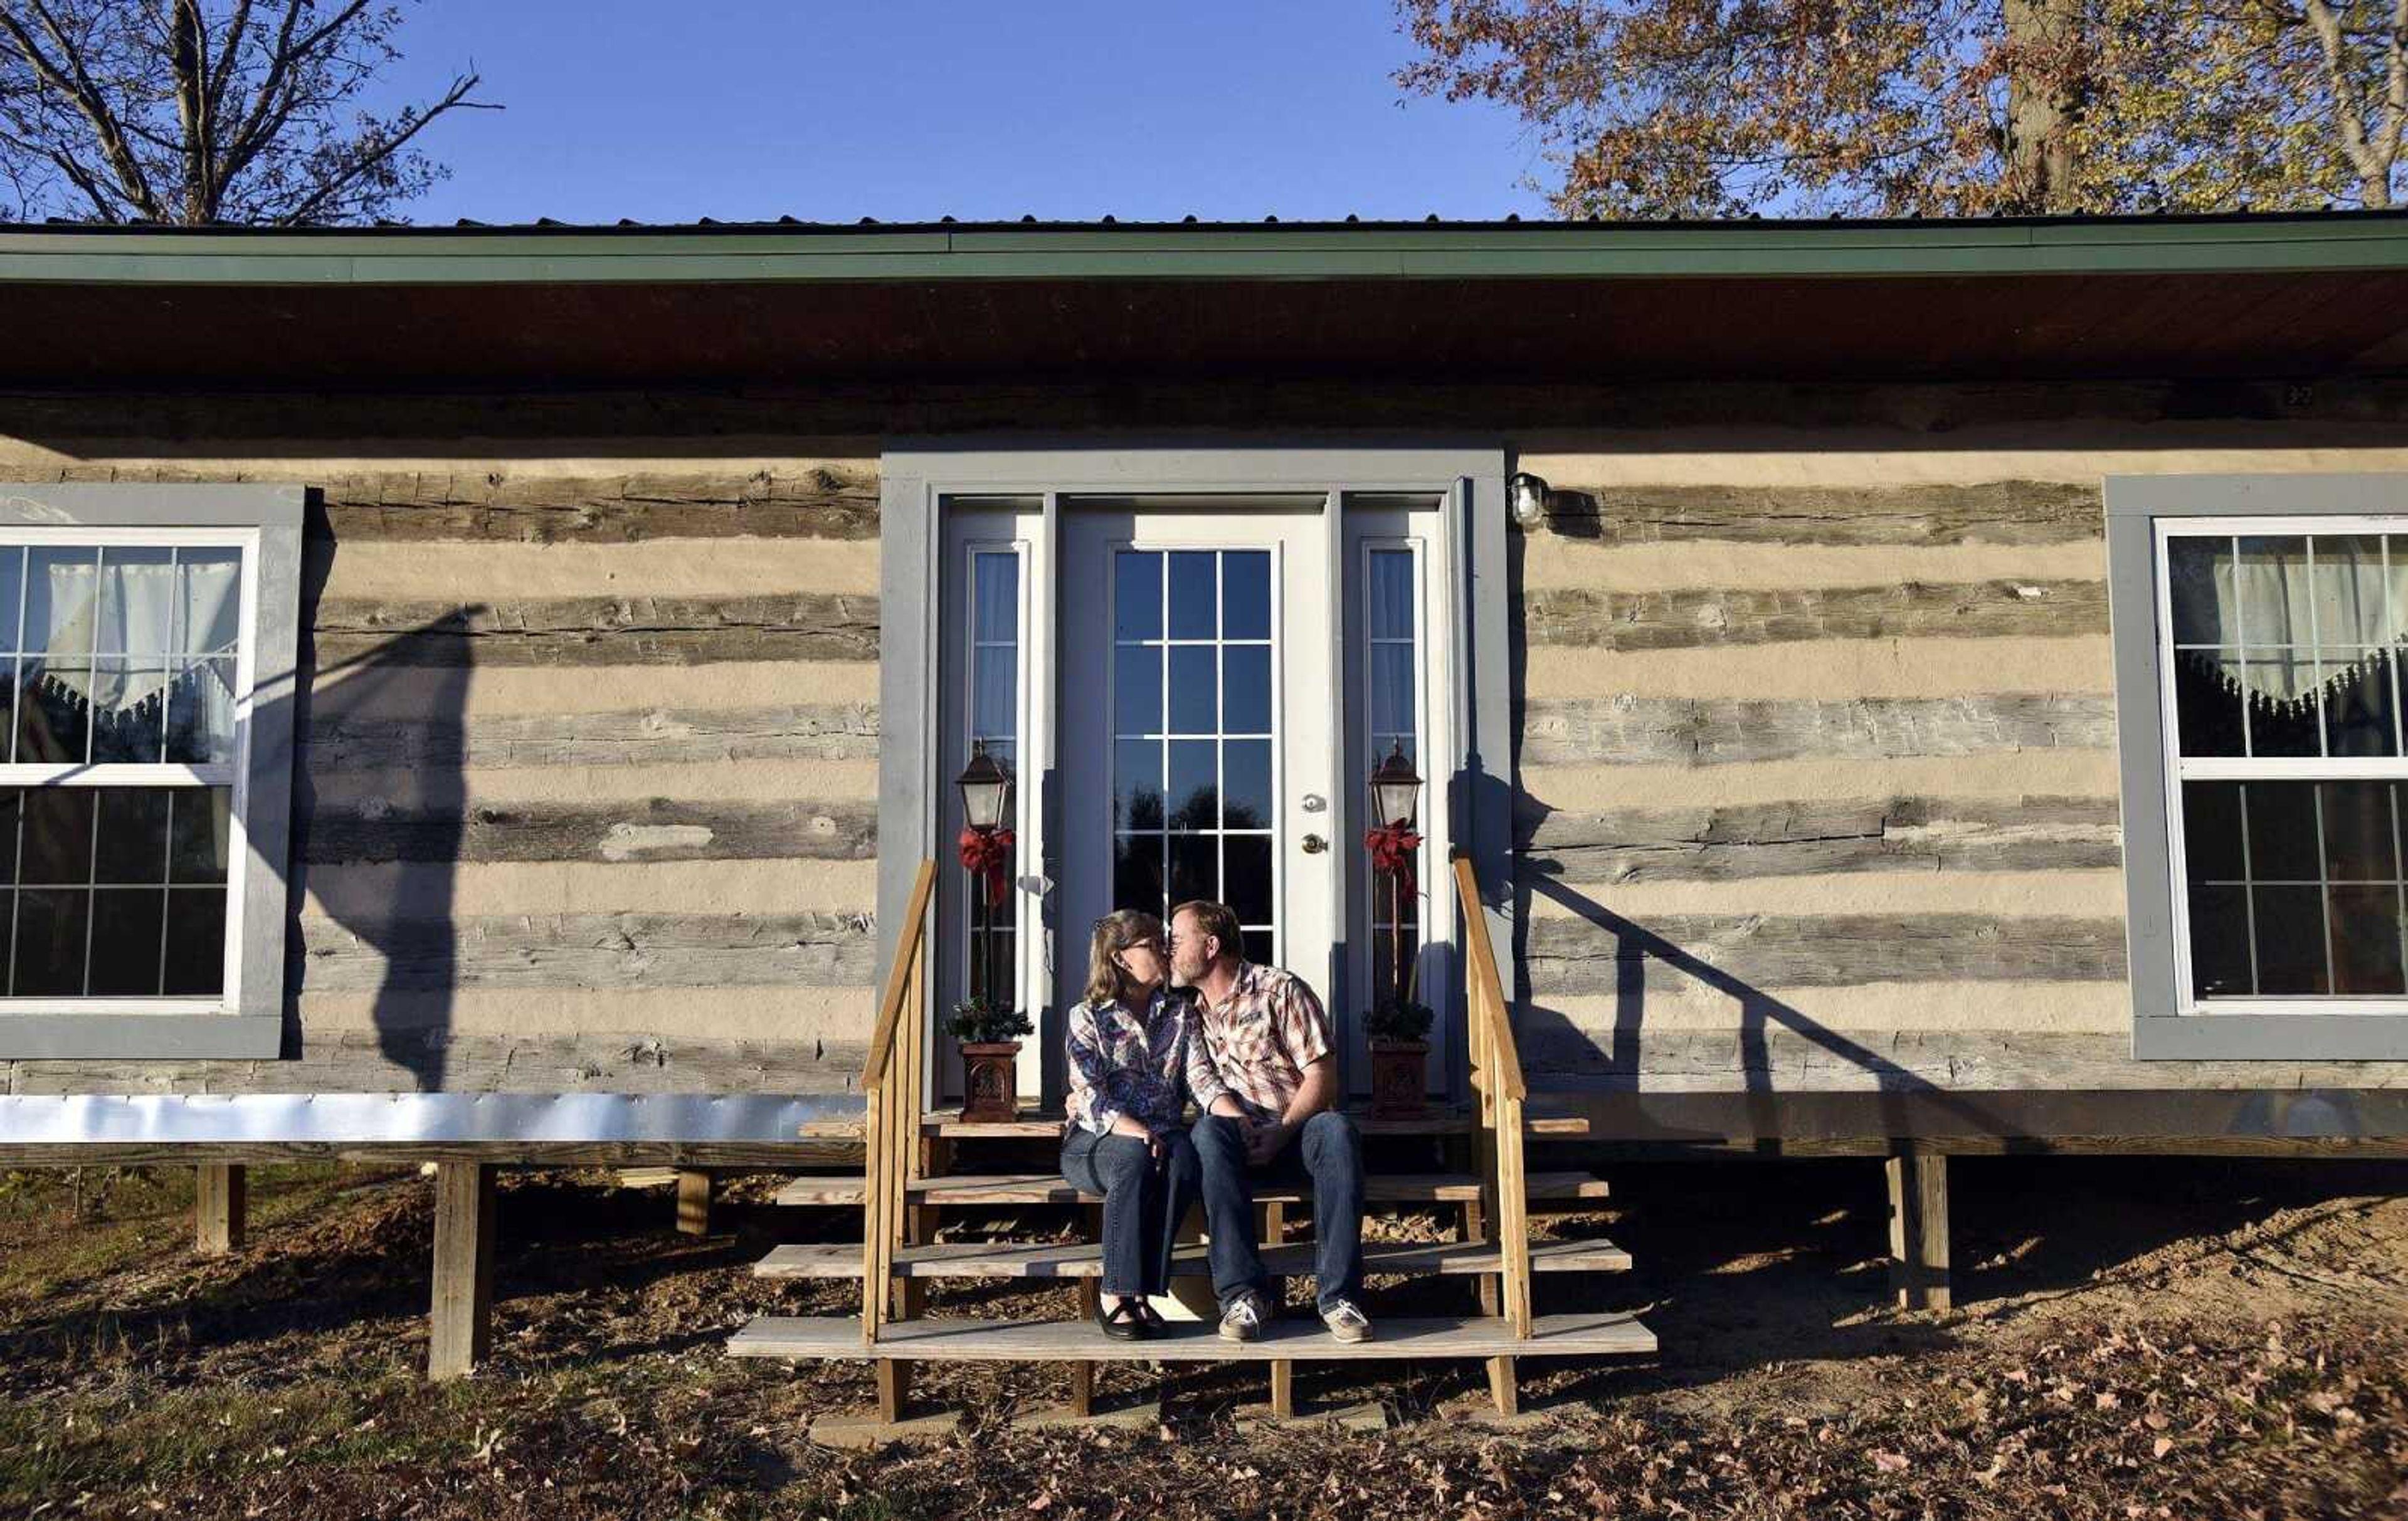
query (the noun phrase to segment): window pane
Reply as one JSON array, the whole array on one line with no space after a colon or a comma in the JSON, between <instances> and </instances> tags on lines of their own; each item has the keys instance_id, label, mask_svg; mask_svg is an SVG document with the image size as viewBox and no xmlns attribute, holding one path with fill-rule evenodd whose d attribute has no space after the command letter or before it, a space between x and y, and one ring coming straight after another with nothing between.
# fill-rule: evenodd
<instances>
[{"instance_id":1,"label":"window pane","mask_svg":"<svg viewBox=\"0 0 2408 1521\"><path fill-rule=\"evenodd\" d=\"M88 666L55 666L25 658L19 666L23 689L18 705L15 758L18 763L50 764L85 763L89 758L89 690L93 677Z\"/></svg>"},{"instance_id":2,"label":"window pane","mask_svg":"<svg viewBox=\"0 0 2408 1521\"><path fill-rule=\"evenodd\" d=\"M1262 837L1233 837L1226 839L1226 900L1236 912L1241 925L1269 925L1273 920L1271 839Z\"/></svg>"},{"instance_id":3,"label":"window pane","mask_svg":"<svg viewBox=\"0 0 2408 1521\"><path fill-rule=\"evenodd\" d=\"M2229 537L2174 536L2168 539L2169 577L2173 639L2178 645L2236 644L2242 636L2230 620L2234 610L2232 540Z\"/></svg>"},{"instance_id":4,"label":"window pane","mask_svg":"<svg viewBox=\"0 0 2408 1521\"><path fill-rule=\"evenodd\" d=\"M2401 880L2396 859L2391 782L2355 781L2320 784L2321 827L2325 875L2330 880L2393 882Z\"/></svg>"},{"instance_id":5,"label":"window pane","mask_svg":"<svg viewBox=\"0 0 2408 1521\"><path fill-rule=\"evenodd\" d=\"M2237 887L2194 887L2189 892L2189 929L2194 997L2246 997L2252 993L2247 889Z\"/></svg>"},{"instance_id":6,"label":"window pane","mask_svg":"<svg viewBox=\"0 0 2408 1521\"><path fill-rule=\"evenodd\" d=\"M1195 899L1219 899L1219 837L1211 835L1198 836L1172 836L1169 839L1169 893L1172 903Z\"/></svg>"},{"instance_id":7,"label":"window pane","mask_svg":"<svg viewBox=\"0 0 2408 1521\"><path fill-rule=\"evenodd\" d=\"M1229 639L1268 639L1271 636L1270 610L1270 555L1265 551L1231 551L1223 555L1223 638Z\"/></svg>"},{"instance_id":8,"label":"window pane","mask_svg":"<svg viewBox=\"0 0 2408 1521\"><path fill-rule=\"evenodd\" d=\"M22 883L79 886L91 879L95 791L84 789L45 788L25 791L17 881Z\"/></svg>"},{"instance_id":9,"label":"window pane","mask_svg":"<svg viewBox=\"0 0 2408 1521\"><path fill-rule=\"evenodd\" d=\"M1122 640L1160 639L1162 628L1161 590L1161 555L1155 552L1122 551L1115 554L1114 614L1115 639Z\"/></svg>"},{"instance_id":10,"label":"window pane","mask_svg":"<svg viewBox=\"0 0 2408 1521\"><path fill-rule=\"evenodd\" d=\"M152 997L159 993L165 888L104 889L93 894L89 995L95 997L118 996Z\"/></svg>"},{"instance_id":11,"label":"window pane","mask_svg":"<svg viewBox=\"0 0 2408 1521\"><path fill-rule=\"evenodd\" d=\"M1385 737L1416 733L1413 696L1413 646L1375 644L1369 651L1369 732L1375 743L1384 745Z\"/></svg>"},{"instance_id":12,"label":"window pane","mask_svg":"<svg viewBox=\"0 0 2408 1521\"><path fill-rule=\"evenodd\" d=\"M2315 639L2312 629L2306 539L2301 536L2240 538L2237 573L2239 638L2253 653L2270 647L2312 645Z\"/></svg>"},{"instance_id":13,"label":"window pane","mask_svg":"<svg viewBox=\"0 0 2408 1521\"><path fill-rule=\"evenodd\" d=\"M1225 692L1225 731L1233 734L1269 734L1271 727L1271 691L1270 649L1268 645L1233 646L1224 650Z\"/></svg>"},{"instance_id":14,"label":"window pane","mask_svg":"<svg viewBox=\"0 0 2408 1521\"><path fill-rule=\"evenodd\" d=\"M175 615L175 641L168 649L193 654L233 653L238 639L240 551L229 549L189 548L179 551L177 578L178 604Z\"/></svg>"},{"instance_id":15,"label":"window pane","mask_svg":"<svg viewBox=\"0 0 2408 1521\"><path fill-rule=\"evenodd\" d=\"M2381 648L2327 648L2321 650L2319 669L2325 710L2326 753L2332 755L2388 755L2397 754L2395 680L2391 650Z\"/></svg>"},{"instance_id":16,"label":"window pane","mask_svg":"<svg viewBox=\"0 0 2408 1521\"><path fill-rule=\"evenodd\" d=\"M1165 799L1170 811L1169 828L1176 830L1211 830L1219 826L1219 797L1215 741L1208 740L1173 740L1169 746L1169 781Z\"/></svg>"},{"instance_id":17,"label":"window pane","mask_svg":"<svg viewBox=\"0 0 2408 1521\"><path fill-rule=\"evenodd\" d=\"M1225 827L1235 829L1268 829L1272 823L1271 742L1268 740L1226 740L1223 754L1223 790Z\"/></svg>"},{"instance_id":18,"label":"window pane","mask_svg":"<svg viewBox=\"0 0 2408 1521\"><path fill-rule=\"evenodd\" d=\"M2258 756L2303 757L2320 754L2322 735L2314 660L2310 650L2265 650L2254 644L2243 649L2243 680L2249 689L2249 716L2252 753Z\"/></svg>"},{"instance_id":19,"label":"window pane","mask_svg":"<svg viewBox=\"0 0 2408 1521\"><path fill-rule=\"evenodd\" d=\"M2247 784L2244 793L2248 822L2250 876L2257 882L2279 881L2314 882L2319 880L2315 784L2303 782L2269 782Z\"/></svg>"},{"instance_id":20,"label":"window pane","mask_svg":"<svg viewBox=\"0 0 2408 1521\"><path fill-rule=\"evenodd\" d=\"M1246 959L1254 964L1268 966L1277 965L1276 938L1272 932L1266 930L1247 930L1242 935Z\"/></svg>"},{"instance_id":21,"label":"window pane","mask_svg":"<svg viewBox=\"0 0 2408 1521\"><path fill-rule=\"evenodd\" d=\"M1115 826L1125 829L1159 829L1165 821L1162 785L1163 748L1160 740L1122 741L1114 745Z\"/></svg>"},{"instance_id":22,"label":"window pane","mask_svg":"<svg viewBox=\"0 0 2408 1521\"><path fill-rule=\"evenodd\" d=\"M103 654L165 655L172 647L171 618L176 605L174 552L165 548L105 547L101 555L94 652Z\"/></svg>"},{"instance_id":23,"label":"window pane","mask_svg":"<svg viewBox=\"0 0 2408 1521\"><path fill-rule=\"evenodd\" d=\"M1217 702L1214 650L1209 646L1174 646L1169 650L1168 701L1171 733L1208 735L1217 732Z\"/></svg>"},{"instance_id":24,"label":"window pane","mask_svg":"<svg viewBox=\"0 0 2408 1521\"><path fill-rule=\"evenodd\" d=\"M194 662L175 671L168 692L165 755L167 762L192 765L231 764L234 758L234 660L221 658Z\"/></svg>"},{"instance_id":25,"label":"window pane","mask_svg":"<svg viewBox=\"0 0 2408 1521\"><path fill-rule=\"evenodd\" d=\"M1113 909L1136 909L1159 915L1165 911L1166 899L1163 861L1163 837L1157 834L1121 837L1115 842Z\"/></svg>"},{"instance_id":26,"label":"window pane","mask_svg":"<svg viewBox=\"0 0 2408 1521\"><path fill-rule=\"evenodd\" d=\"M230 788L187 789L173 789L169 842L169 875L172 882L203 883L226 882L230 856Z\"/></svg>"},{"instance_id":27,"label":"window pane","mask_svg":"<svg viewBox=\"0 0 2408 1521\"><path fill-rule=\"evenodd\" d=\"M2242 818L2242 785L2236 782L2187 782L2183 784L2183 838L2186 878L2191 882L2238 882L2244 877Z\"/></svg>"},{"instance_id":28,"label":"window pane","mask_svg":"<svg viewBox=\"0 0 2408 1521\"><path fill-rule=\"evenodd\" d=\"M1415 635L1412 555L1409 550L1374 551L1369 557L1368 629L1372 639L1409 639Z\"/></svg>"},{"instance_id":29,"label":"window pane","mask_svg":"<svg viewBox=\"0 0 2408 1521\"><path fill-rule=\"evenodd\" d=\"M22 615L25 552L22 546L0 547L0 652L13 653L17 648Z\"/></svg>"},{"instance_id":30,"label":"window pane","mask_svg":"<svg viewBox=\"0 0 2408 1521\"><path fill-rule=\"evenodd\" d=\"M974 555L974 639L980 643L1016 643L1018 558L1010 553L983 552Z\"/></svg>"},{"instance_id":31,"label":"window pane","mask_svg":"<svg viewBox=\"0 0 2408 1521\"><path fill-rule=\"evenodd\" d=\"M2395 884L2377 886L2337 885L2329 890L2335 992L2346 996L2399 995L2408 991L2408 982L2403 982L2400 890Z\"/></svg>"},{"instance_id":32,"label":"window pane","mask_svg":"<svg viewBox=\"0 0 2408 1521\"><path fill-rule=\"evenodd\" d=\"M170 794L168 789L111 788L96 789L96 832L92 878L95 882L158 884L166 881L167 828Z\"/></svg>"},{"instance_id":33,"label":"window pane","mask_svg":"<svg viewBox=\"0 0 2408 1521\"><path fill-rule=\"evenodd\" d=\"M169 996L215 996L223 992L225 954L225 892L202 889L176 889L168 895L165 969L163 991Z\"/></svg>"},{"instance_id":34,"label":"window pane","mask_svg":"<svg viewBox=\"0 0 2408 1521\"><path fill-rule=\"evenodd\" d=\"M984 647L974 650L975 670L972 718L972 739L1016 738L1016 650L1010 647Z\"/></svg>"},{"instance_id":35,"label":"window pane","mask_svg":"<svg viewBox=\"0 0 2408 1521\"><path fill-rule=\"evenodd\" d=\"M157 763L162 757L165 698L165 669L154 665L137 665L119 660L96 661L93 679L93 761L99 764Z\"/></svg>"},{"instance_id":36,"label":"window pane","mask_svg":"<svg viewBox=\"0 0 2408 1521\"><path fill-rule=\"evenodd\" d=\"M1112 652L1114 666L1114 731L1124 735L1157 734L1163 732L1162 653L1158 646L1117 646Z\"/></svg>"},{"instance_id":37,"label":"window pane","mask_svg":"<svg viewBox=\"0 0 2408 1521\"><path fill-rule=\"evenodd\" d=\"M1172 552L1168 556L1169 634L1172 639L1213 639L1216 634L1215 606L1217 601L1216 553L1208 552Z\"/></svg>"},{"instance_id":38,"label":"window pane","mask_svg":"<svg viewBox=\"0 0 2408 1521\"><path fill-rule=\"evenodd\" d=\"M2259 994L2271 996L2297 994L2323 995L2330 991L2327 974L2323 893L2319 887L2312 886L2260 886L2252 890Z\"/></svg>"},{"instance_id":39,"label":"window pane","mask_svg":"<svg viewBox=\"0 0 2408 1521\"><path fill-rule=\"evenodd\" d=\"M93 653L98 569L96 548L91 547L32 548L28 552L24 649L29 652L79 662Z\"/></svg>"},{"instance_id":40,"label":"window pane","mask_svg":"<svg viewBox=\"0 0 2408 1521\"><path fill-rule=\"evenodd\" d=\"M2314 564L2310 575L2317 640L2324 645L2387 643L2392 635L2386 613L2381 538L2377 536L2315 536L2311 545Z\"/></svg>"},{"instance_id":41,"label":"window pane","mask_svg":"<svg viewBox=\"0 0 2408 1521\"><path fill-rule=\"evenodd\" d=\"M16 996L79 997L82 995L90 892L81 890L45 890L19 892L11 993Z\"/></svg>"},{"instance_id":42,"label":"window pane","mask_svg":"<svg viewBox=\"0 0 2408 1521\"><path fill-rule=\"evenodd\" d=\"M2238 756L2245 753L2245 710L2238 648L2179 651L2172 656L2180 752L2186 756Z\"/></svg>"}]
</instances>

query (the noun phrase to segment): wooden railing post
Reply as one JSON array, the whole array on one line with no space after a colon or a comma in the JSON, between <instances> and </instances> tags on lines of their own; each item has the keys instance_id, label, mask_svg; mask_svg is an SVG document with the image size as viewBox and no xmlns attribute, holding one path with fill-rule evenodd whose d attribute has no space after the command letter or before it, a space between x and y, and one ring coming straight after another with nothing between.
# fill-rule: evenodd
<instances>
[{"instance_id":1,"label":"wooden railing post","mask_svg":"<svg viewBox=\"0 0 2408 1521\"><path fill-rule=\"evenodd\" d=\"M875 1342L886 1321L896 1247L900 1238L908 1187L908 1170L918 1126L918 1072L911 1041L924 1022L924 961L926 920L935 880L936 862L922 860L897 940L864 1069L865 1126L862 1316L864 1342ZM882 1403L899 1403L898 1381L881 1363Z\"/></svg>"},{"instance_id":2,"label":"wooden railing post","mask_svg":"<svg viewBox=\"0 0 2408 1521\"><path fill-rule=\"evenodd\" d=\"M1465 926L1469 1049L1480 1101L1479 1148L1484 1201L1490 1201L1499 1261L1496 1313L1503 1314L1517 1340L1533 1335L1524 1112L1526 1092L1476 874L1469 858L1458 854L1453 863ZM1487 1360L1492 1394L1499 1413L1512 1414L1519 1406L1513 1358L1510 1354Z\"/></svg>"}]
</instances>

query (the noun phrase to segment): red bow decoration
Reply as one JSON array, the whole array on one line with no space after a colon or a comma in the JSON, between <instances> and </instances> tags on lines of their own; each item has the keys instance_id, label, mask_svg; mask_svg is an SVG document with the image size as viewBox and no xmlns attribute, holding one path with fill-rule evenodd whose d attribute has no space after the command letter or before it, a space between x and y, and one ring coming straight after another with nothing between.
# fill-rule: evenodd
<instances>
[{"instance_id":1,"label":"red bow decoration","mask_svg":"<svg viewBox=\"0 0 2408 1521\"><path fill-rule=\"evenodd\" d=\"M1364 837L1365 847L1370 852L1375 865L1380 870L1395 874L1405 893L1414 892L1415 881L1413 868L1423 838L1405 825L1371 828Z\"/></svg>"},{"instance_id":2,"label":"red bow decoration","mask_svg":"<svg viewBox=\"0 0 2408 1521\"><path fill-rule=\"evenodd\" d=\"M1006 900L1009 887L1008 866L1016 842L1014 832L1009 829L979 830L966 827L958 834L957 846L961 865L971 873L985 876L990 906L999 906Z\"/></svg>"}]
</instances>

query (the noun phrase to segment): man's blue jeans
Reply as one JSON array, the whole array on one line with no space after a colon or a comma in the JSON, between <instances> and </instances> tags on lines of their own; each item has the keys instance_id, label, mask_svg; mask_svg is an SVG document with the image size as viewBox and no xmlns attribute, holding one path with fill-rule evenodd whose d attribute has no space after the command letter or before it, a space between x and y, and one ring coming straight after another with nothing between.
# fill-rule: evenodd
<instances>
[{"instance_id":1,"label":"man's blue jeans","mask_svg":"<svg viewBox=\"0 0 2408 1521\"><path fill-rule=\"evenodd\" d=\"M1191 1134L1202 1169L1202 1193L1210 1240L1209 1256L1216 1299L1224 1309L1247 1290L1268 1293L1268 1279L1260 1258L1254 1197L1257 1183L1311 1185L1316 1248L1317 1302L1325 1311L1340 1299L1359 1300L1361 1283L1361 1226L1364 1193L1360 1141L1353 1123L1340 1113L1326 1111L1311 1117L1280 1153L1259 1169L1247 1164L1244 1129L1240 1120L1205 1114Z\"/></svg>"}]
</instances>

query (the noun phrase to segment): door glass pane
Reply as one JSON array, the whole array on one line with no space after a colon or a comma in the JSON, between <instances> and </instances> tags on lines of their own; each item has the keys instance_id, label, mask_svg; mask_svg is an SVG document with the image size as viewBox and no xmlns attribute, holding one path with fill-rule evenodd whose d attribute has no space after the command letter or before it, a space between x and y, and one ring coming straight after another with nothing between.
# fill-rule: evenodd
<instances>
[{"instance_id":1,"label":"door glass pane","mask_svg":"<svg viewBox=\"0 0 2408 1521\"><path fill-rule=\"evenodd\" d=\"M1216 554L1211 552L1173 552L1168 555L1168 567L1170 637L1175 639L1213 639L1218 634L1216 613L1218 595Z\"/></svg>"},{"instance_id":2,"label":"door glass pane","mask_svg":"<svg viewBox=\"0 0 2408 1521\"><path fill-rule=\"evenodd\" d=\"M1420 675L1415 559L1410 547L1372 548L1365 560L1363 690L1360 724L1371 763L1376 766L1397 752L1418 766L1417 693ZM1372 934L1366 954L1375 1001L1400 995L1397 969L1411 967L1419 952L1417 895L1406 895L1388 875L1374 868L1364 871L1364 904Z\"/></svg>"},{"instance_id":3,"label":"door glass pane","mask_svg":"<svg viewBox=\"0 0 2408 1521\"><path fill-rule=\"evenodd\" d=\"M1156 646L1120 646L1113 651L1114 732L1125 737L1164 733L1163 681L1161 653Z\"/></svg>"},{"instance_id":4,"label":"door glass pane","mask_svg":"<svg viewBox=\"0 0 2408 1521\"><path fill-rule=\"evenodd\" d=\"M1220 841L1218 835L1173 835L1168 839L1169 899L1173 903L1197 899L1217 900L1220 896L1219 853Z\"/></svg>"},{"instance_id":5,"label":"door glass pane","mask_svg":"<svg viewBox=\"0 0 2408 1521\"><path fill-rule=\"evenodd\" d=\"M1268 644L1233 645L1224 649L1224 697L1226 711L1225 732L1232 734L1267 734L1270 732L1271 696L1270 648Z\"/></svg>"},{"instance_id":6,"label":"door glass pane","mask_svg":"<svg viewBox=\"0 0 2408 1521\"><path fill-rule=\"evenodd\" d=\"M1161 830L1165 818L1163 792L1163 743L1158 740L1120 740L1114 746L1115 826L1122 829Z\"/></svg>"},{"instance_id":7,"label":"door glass pane","mask_svg":"<svg viewBox=\"0 0 2408 1521\"><path fill-rule=\"evenodd\" d=\"M1269 829L1272 819L1271 742L1268 740L1232 739L1223 744L1223 787L1224 825L1229 829Z\"/></svg>"},{"instance_id":8,"label":"door glass pane","mask_svg":"<svg viewBox=\"0 0 2408 1521\"><path fill-rule=\"evenodd\" d=\"M1167 897L1164 868L1164 838L1158 833L1123 835L1115 840L1113 909L1137 909L1158 916L1165 912Z\"/></svg>"},{"instance_id":9,"label":"door glass pane","mask_svg":"<svg viewBox=\"0 0 2408 1521\"><path fill-rule=\"evenodd\" d=\"M1210 646L1172 645L1168 654L1168 709L1171 733L1207 737L1219 731L1215 651Z\"/></svg>"},{"instance_id":10,"label":"door glass pane","mask_svg":"<svg viewBox=\"0 0 2408 1521\"><path fill-rule=\"evenodd\" d=\"M1114 622L1116 640L1158 640L1162 628L1162 566L1159 552L1121 550L1114 556Z\"/></svg>"},{"instance_id":11,"label":"door glass pane","mask_svg":"<svg viewBox=\"0 0 2408 1521\"><path fill-rule=\"evenodd\" d=\"M1270 589L1270 554L1258 551L1231 551L1223 554L1223 638L1234 640L1268 640L1271 637Z\"/></svg>"},{"instance_id":12,"label":"door glass pane","mask_svg":"<svg viewBox=\"0 0 2408 1521\"><path fill-rule=\"evenodd\" d=\"M1173 740L1168 745L1169 766L1166 802L1170 811L1169 826L1172 830L1210 831L1219 827L1218 746L1214 740Z\"/></svg>"}]
</instances>

